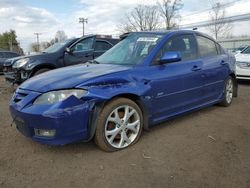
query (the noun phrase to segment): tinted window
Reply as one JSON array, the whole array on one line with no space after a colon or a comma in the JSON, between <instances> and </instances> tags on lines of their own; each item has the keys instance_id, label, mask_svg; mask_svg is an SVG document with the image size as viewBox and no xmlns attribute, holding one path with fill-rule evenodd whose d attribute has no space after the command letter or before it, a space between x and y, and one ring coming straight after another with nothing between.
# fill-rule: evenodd
<instances>
[{"instance_id":1,"label":"tinted window","mask_svg":"<svg viewBox=\"0 0 250 188\"><path fill-rule=\"evenodd\" d=\"M179 35L181 36L174 37L168 41L158 54L153 63L156 64L158 63L158 59L162 57L164 54L165 53L171 51L180 52L181 54L182 60L189 60L196 59L197 57L197 47L195 39L196 38L192 35Z\"/></svg>"},{"instance_id":2,"label":"tinted window","mask_svg":"<svg viewBox=\"0 0 250 188\"><path fill-rule=\"evenodd\" d=\"M3 52L0 52L0 58L3 58Z\"/></svg>"},{"instance_id":3,"label":"tinted window","mask_svg":"<svg viewBox=\"0 0 250 188\"><path fill-rule=\"evenodd\" d=\"M95 51L106 51L112 47L112 45L107 42L103 41L97 41L95 45Z\"/></svg>"},{"instance_id":4,"label":"tinted window","mask_svg":"<svg viewBox=\"0 0 250 188\"><path fill-rule=\"evenodd\" d=\"M201 36L197 36L198 46L199 46L199 50L201 57L206 57L215 56L217 55L217 51L216 44L215 42L207 38Z\"/></svg>"},{"instance_id":5,"label":"tinted window","mask_svg":"<svg viewBox=\"0 0 250 188\"><path fill-rule=\"evenodd\" d=\"M245 54L250 54L250 46L246 48L240 53Z\"/></svg>"},{"instance_id":6,"label":"tinted window","mask_svg":"<svg viewBox=\"0 0 250 188\"><path fill-rule=\"evenodd\" d=\"M93 44L94 38L92 37L90 38L84 39L79 42L74 46L73 45L72 51L75 52L82 52L93 49Z\"/></svg>"}]
</instances>

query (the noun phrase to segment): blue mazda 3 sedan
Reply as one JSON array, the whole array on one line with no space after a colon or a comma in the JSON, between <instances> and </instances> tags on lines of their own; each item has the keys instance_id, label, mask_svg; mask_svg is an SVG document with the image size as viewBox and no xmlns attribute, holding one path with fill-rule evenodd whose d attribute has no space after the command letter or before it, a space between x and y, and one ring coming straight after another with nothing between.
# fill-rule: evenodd
<instances>
[{"instance_id":1,"label":"blue mazda 3 sedan","mask_svg":"<svg viewBox=\"0 0 250 188\"><path fill-rule=\"evenodd\" d=\"M179 115L219 103L223 106L229 106L237 95L237 83L235 77L235 58L227 53L216 41L204 34L194 31L167 31L165 32L137 32L128 34L122 41L98 58L88 63L55 70L33 77L22 84L15 92L10 102L10 111L18 130L24 135L38 142L51 145L63 145L78 141L89 141L93 139L100 148L106 151L114 151L122 149L134 144L138 141L143 129L147 129L154 125Z\"/></svg>"}]
</instances>

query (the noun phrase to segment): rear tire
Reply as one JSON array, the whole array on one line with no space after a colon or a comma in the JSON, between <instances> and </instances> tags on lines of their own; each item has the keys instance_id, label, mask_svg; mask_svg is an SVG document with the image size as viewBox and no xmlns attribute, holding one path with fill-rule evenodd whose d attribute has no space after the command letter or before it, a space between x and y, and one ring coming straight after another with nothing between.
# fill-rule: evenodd
<instances>
[{"instance_id":1,"label":"rear tire","mask_svg":"<svg viewBox=\"0 0 250 188\"><path fill-rule=\"evenodd\" d=\"M222 106L227 107L231 105L233 99L234 93L234 81L232 77L230 75L230 78L229 76L225 82L223 95L223 99L221 103L218 103Z\"/></svg>"},{"instance_id":2,"label":"rear tire","mask_svg":"<svg viewBox=\"0 0 250 188\"><path fill-rule=\"evenodd\" d=\"M142 131L143 125L143 117L142 112L138 105L134 102L126 98L118 98L113 100L106 105L105 105L103 109L99 115L97 120L97 124L95 136L95 142L103 151L111 152L123 149L128 147L136 143L139 139Z\"/></svg>"},{"instance_id":3,"label":"rear tire","mask_svg":"<svg viewBox=\"0 0 250 188\"><path fill-rule=\"evenodd\" d=\"M40 69L33 74L33 76L39 75L39 74L52 70L48 68L43 68L41 69Z\"/></svg>"}]
</instances>

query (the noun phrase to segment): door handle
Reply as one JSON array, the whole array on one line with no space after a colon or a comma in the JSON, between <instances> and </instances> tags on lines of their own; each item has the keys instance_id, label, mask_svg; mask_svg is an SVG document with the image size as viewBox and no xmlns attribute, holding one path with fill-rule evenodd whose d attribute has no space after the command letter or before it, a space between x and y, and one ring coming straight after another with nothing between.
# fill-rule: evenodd
<instances>
[{"instance_id":1,"label":"door handle","mask_svg":"<svg viewBox=\"0 0 250 188\"><path fill-rule=\"evenodd\" d=\"M223 59L220 64L222 65L226 65L226 63Z\"/></svg>"},{"instance_id":2,"label":"door handle","mask_svg":"<svg viewBox=\"0 0 250 188\"><path fill-rule=\"evenodd\" d=\"M200 67L196 65L194 65L192 69L192 71L197 71L201 70L201 67Z\"/></svg>"}]
</instances>

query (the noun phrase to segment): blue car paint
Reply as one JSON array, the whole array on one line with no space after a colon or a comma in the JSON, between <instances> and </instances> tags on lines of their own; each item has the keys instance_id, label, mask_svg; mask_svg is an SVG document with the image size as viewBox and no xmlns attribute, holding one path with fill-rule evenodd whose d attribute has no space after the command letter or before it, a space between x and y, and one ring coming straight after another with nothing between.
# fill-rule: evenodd
<instances>
[{"instance_id":1,"label":"blue car paint","mask_svg":"<svg viewBox=\"0 0 250 188\"><path fill-rule=\"evenodd\" d=\"M175 116L211 105L221 101L223 94L224 81L230 74L234 74L235 70L233 58L226 55L222 58L225 63L220 69L213 69L218 59L210 59L211 63L205 66L205 70L203 70L204 64L203 62L208 60L199 58L195 60L154 66L150 66L153 59L168 39L175 35L182 34L196 34L196 32L190 31L175 31L165 33L163 38L147 57L142 64L132 66L128 66L105 64L91 64L79 65L55 70L37 76L23 83L15 93L29 93L27 97L17 104L14 99L19 98L14 95L10 103L10 109L13 119L21 118L30 133L27 136L38 142L53 145L62 145L81 140L88 140L92 137L95 126L91 124L95 107L108 101L117 96L131 96L137 99L143 108L144 113L147 114L146 122L151 126ZM85 89L89 92L82 99L78 99L73 96L62 102L51 105L32 105L35 99L44 92L71 88L80 88ZM56 129L56 136L52 138L37 137L34 133L34 128L51 129ZM192 66L196 66L197 70L202 70L200 71L191 70Z\"/></svg>"}]
</instances>

